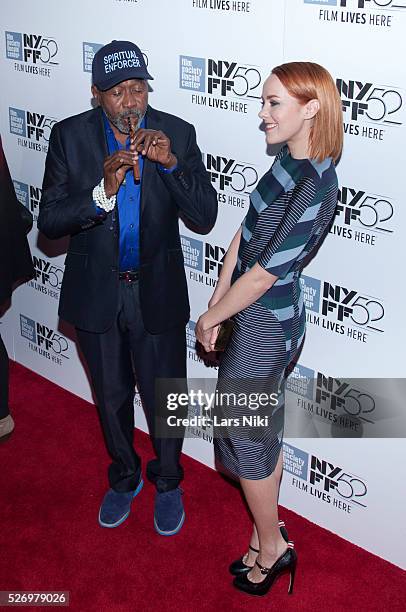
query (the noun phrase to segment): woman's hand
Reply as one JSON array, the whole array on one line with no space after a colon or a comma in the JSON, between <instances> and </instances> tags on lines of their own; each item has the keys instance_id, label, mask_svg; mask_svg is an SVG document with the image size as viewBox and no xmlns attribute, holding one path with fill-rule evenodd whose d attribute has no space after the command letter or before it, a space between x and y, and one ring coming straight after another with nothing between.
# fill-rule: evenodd
<instances>
[{"instance_id":1,"label":"woman's hand","mask_svg":"<svg viewBox=\"0 0 406 612\"><path fill-rule=\"evenodd\" d=\"M215 350L215 345L219 331L220 327L220 325L215 325L212 329L211 337L210 341L211 351Z\"/></svg>"},{"instance_id":2,"label":"woman's hand","mask_svg":"<svg viewBox=\"0 0 406 612\"><path fill-rule=\"evenodd\" d=\"M196 338L204 348L206 352L213 351L218 332L219 325L215 325L214 327L208 327L206 321L207 316L207 312L200 316L196 324L195 330Z\"/></svg>"}]
</instances>

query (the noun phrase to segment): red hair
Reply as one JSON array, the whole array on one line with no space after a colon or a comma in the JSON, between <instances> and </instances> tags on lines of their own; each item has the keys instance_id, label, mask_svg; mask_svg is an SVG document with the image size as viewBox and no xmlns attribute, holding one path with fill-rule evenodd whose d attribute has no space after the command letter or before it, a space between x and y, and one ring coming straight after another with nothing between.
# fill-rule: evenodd
<instances>
[{"instance_id":1,"label":"red hair","mask_svg":"<svg viewBox=\"0 0 406 612\"><path fill-rule=\"evenodd\" d=\"M336 161L341 154L343 143L343 127L342 104L337 88L331 75L325 68L316 63L308 62L290 62L275 67L272 72L287 90L290 95L298 100L302 105L315 98L319 101L320 107L314 118L310 133L309 152L309 157L320 162L330 156Z\"/></svg>"}]
</instances>

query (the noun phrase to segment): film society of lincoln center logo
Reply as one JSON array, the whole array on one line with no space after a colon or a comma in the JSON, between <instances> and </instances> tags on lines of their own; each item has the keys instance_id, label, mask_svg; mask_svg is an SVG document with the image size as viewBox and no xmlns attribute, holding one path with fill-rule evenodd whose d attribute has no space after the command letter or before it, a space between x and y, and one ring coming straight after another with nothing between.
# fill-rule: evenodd
<instances>
[{"instance_id":1,"label":"film society of lincoln center logo","mask_svg":"<svg viewBox=\"0 0 406 612\"><path fill-rule=\"evenodd\" d=\"M290 485L298 489L304 494L312 496L321 503L326 503L345 513L351 514L355 508L366 508L368 488L364 479L353 474L346 469L328 460L309 453L290 444L283 443L283 457L285 473L291 473Z\"/></svg>"},{"instance_id":2,"label":"film society of lincoln center logo","mask_svg":"<svg viewBox=\"0 0 406 612\"><path fill-rule=\"evenodd\" d=\"M188 359L189 359L195 362L202 363L202 361L198 355L196 351L196 337L195 332L196 322L190 319L186 327L186 335L187 353Z\"/></svg>"},{"instance_id":3,"label":"film society of lincoln center logo","mask_svg":"<svg viewBox=\"0 0 406 612\"><path fill-rule=\"evenodd\" d=\"M101 43L82 42L83 60L83 72L92 72L92 66L93 58L96 52L104 45Z\"/></svg>"},{"instance_id":4,"label":"film society of lincoln center logo","mask_svg":"<svg viewBox=\"0 0 406 612\"><path fill-rule=\"evenodd\" d=\"M372 395L359 387L361 381L340 379L312 369L297 363L287 380L286 390L295 396L295 405L317 419L331 424L342 431L344 437L350 432L361 433L362 429L361 421L365 423L374 424L375 418L376 401Z\"/></svg>"},{"instance_id":5,"label":"film society of lincoln center logo","mask_svg":"<svg viewBox=\"0 0 406 612\"><path fill-rule=\"evenodd\" d=\"M21 147L44 153L48 152L48 143L51 130L57 119L35 111L9 107L9 121L10 133L17 136L17 144Z\"/></svg>"},{"instance_id":6,"label":"film society of lincoln center logo","mask_svg":"<svg viewBox=\"0 0 406 612\"><path fill-rule=\"evenodd\" d=\"M353 289L317 279L306 275L301 275L300 281L304 297L304 301L306 308L306 321L311 324L323 328L327 332L345 336L349 339L366 343L371 334L380 334L384 332L383 323L385 312L382 300Z\"/></svg>"},{"instance_id":7,"label":"film society of lincoln center logo","mask_svg":"<svg viewBox=\"0 0 406 612\"><path fill-rule=\"evenodd\" d=\"M203 160L212 182L218 193L218 201L223 204L238 208L245 209L249 204L249 196L255 187L258 181L258 173L257 168L254 164L240 161L232 158L220 155L215 155L211 153L203 153Z\"/></svg>"},{"instance_id":8,"label":"film society of lincoln center logo","mask_svg":"<svg viewBox=\"0 0 406 612\"><path fill-rule=\"evenodd\" d=\"M213 416L212 412L212 408L204 404L195 403L194 405L189 405L188 412L188 418L190 423L187 427L186 434L191 437L200 438L209 443L212 443L213 439L213 431L212 420Z\"/></svg>"},{"instance_id":9,"label":"film society of lincoln center logo","mask_svg":"<svg viewBox=\"0 0 406 612\"><path fill-rule=\"evenodd\" d=\"M38 219L39 209L39 205L41 198L42 191L40 187L24 183L20 181L13 179L13 183L16 194L19 201L32 213L34 222L36 223Z\"/></svg>"},{"instance_id":10,"label":"film society of lincoln center logo","mask_svg":"<svg viewBox=\"0 0 406 612\"><path fill-rule=\"evenodd\" d=\"M41 34L25 33L5 31L6 47L6 58L14 61L14 66L15 70L42 76L50 77L52 68L59 64L58 59L58 44L54 36L46 36Z\"/></svg>"},{"instance_id":11,"label":"film society of lincoln center logo","mask_svg":"<svg viewBox=\"0 0 406 612\"><path fill-rule=\"evenodd\" d=\"M354 187L340 186L338 194L338 202L335 213L335 221L329 232L338 237L355 241L363 244L367 247L376 245L380 236L390 236L394 231L394 202L391 197L375 194Z\"/></svg>"},{"instance_id":12,"label":"film society of lincoln center logo","mask_svg":"<svg viewBox=\"0 0 406 612\"><path fill-rule=\"evenodd\" d=\"M70 359L70 343L66 337L44 324L36 321L20 313L20 330L21 336L27 340L29 348L40 356L53 362L60 366L64 364L64 359Z\"/></svg>"},{"instance_id":13,"label":"film society of lincoln center logo","mask_svg":"<svg viewBox=\"0 0 406 612\"><path fill-rule=\"evenodd\" d=\"M188 273L189 279L204 285L211 287L215 287L223 264L223 261L226 251L224 247L207 242L204 242L187 236L181 235L181 242L185 266L189 268Z\"/></svg>"},{"instance_id":14,"label":"film society of lincoln center logo","mask_svg":"<svg viewBox=\"0 0 406 612\"><path fill-rule=\"evenodd\" d=\"M100 48L104 47L104 43L90 42L82 42L82 49L83 71L91 73L92 71L92 64L94 56ZM121 62L130 60L132 62L138 60L134 51L129 52L120 52L124 54L127 53L133 53L135 57L119 57L119 54L115 54L118 58L111 58L113 62ZM145 62L148 67L148 58L147 54L143 51L141 51ZM113 64L110 64L110 67L113 68ZM121 66L117 64L117 67L121 67Z\"/></svg>"},{"instance_id":15,"label":"film society of lincoln center logo","mask_svg":"<svg viewBox=\"0 0 406 612\"><path fill-rule=\"evenodd\" d=\"M372 29L385 28L390 28L404 11L406 8L406 0L304 0L304 4L309 5L316 5L317 16L320 21L344 24L355 26L366 26ZM324 5L322 9L320 5Z\"/></svg>"},{"instance_id":16,"label":"film society of lincoln center logo","mask_svg":"<svg viewBox=\"0 0 406 612\"><path fill-rule=\"evenodd\" d=\"M189 437L200 438L209 443L213 441L213 408L203 401L199 402L191 401L188 407L188 415L189 423L186 429L186 435ZM201 363L203 362L196 353L195 348L196 341L195 332L196 323L190 320L186 328L186 336L188 351L188 357ZM209 384L207 390L212 393L215 384ZM191 380L189 380L189 392L191 383L193 385ZM190 355L194 352L194 358ZM199 388L195 390L200 391L200 383Z\"/></svg>"},{"instance_id":17,"label":"film society of lincoln center logo","mask_svg":"<svg viewBox=\"0 0 406 612\"><path fill-rule=\"evenodd\" d=\"M228 111L232 111L247 114L250 101L257 103L261 96L263 79L259 67L247 63L243 64L234 60L203 58L181 55L179 59L179 88L191 92L191 103L194 104Z\"/></svg>"},{"instance_id":18,"label":"film society of lincoln center logo","mask_svg":"<svg viewBox=\"0 0 406 612\"><path fill-rule=\"evenodd\" d=\"M391 130L400 129L405 119L404 90L392 85L374 83L365 79L349 79L337 78L336 83L342 102L344 125L344 132L349 135L382 141Z\"/></svg>"}]
</instances>

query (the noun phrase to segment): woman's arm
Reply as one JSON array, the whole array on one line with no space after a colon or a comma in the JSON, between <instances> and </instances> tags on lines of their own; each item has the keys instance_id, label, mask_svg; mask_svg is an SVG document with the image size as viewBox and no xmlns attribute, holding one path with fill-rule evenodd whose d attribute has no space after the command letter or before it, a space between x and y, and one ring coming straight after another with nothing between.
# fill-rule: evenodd
<instances>
[{"instance_id":1,"label":"woman's arm","mask_svg":"<svg viewBox=\"0 0 406 612\"><path fill-rule=\"evenodd\" d=\"M276 281L278 277L266 271L257 262L252 268L241 276L228 290L216 304L209 308L199 319L196 325L196 336L199 341L204 347L206 351L214 350L215 335L213 339L212 329L221 322L239 312L253 303L267 291L269 290Z\"/></svg>"},{"instance_id":2,"label":"woman's arm","mask_svg":"<svg viewBox=\"0 0 406 612\"><path fill-rule=\"evenodd\" d=\"M231 242L224 259L223 265L217 282L215 290L208 304L209 308L213 307L227 292L230 288L232 275L236 264L242 228L240 226ZM210 336L207 345L211 347L210 349L206 348L206 350L213 350L215 344L219 328L217 324L210 329Z\"/></svg>"},{"instance_id":3,"label":"woman's arm","mask_svg":"<svg viewBox=\"0 0 406 612\"><path fill-rule=\"evenodd\" d=\"M231 282L231 278L236 264L239 245L240 244L241 228L240 226L233 238L227 251L219 277L216 286L215 290L208 304L209 308L215 305L225 294L229 290Z\"/></svg>"},{"instance_id":4,"label":"woman's arm","mask_svg":"<svg viewBox=\"0 0 406 612\"><path fill-rule=\"evenodd\" d=\"M237 313L253 303L274 285L277 279L285 277L305 247L312 234L322 198L317 197L317 187L313 179L304 176L294 188L282 219L277 229L250 269L241 276L216 304L200 317L196 326L196 336L206 350L213 350L213 343L216 337L212 332L213 326Z\"/></svg>"}]
</instances>

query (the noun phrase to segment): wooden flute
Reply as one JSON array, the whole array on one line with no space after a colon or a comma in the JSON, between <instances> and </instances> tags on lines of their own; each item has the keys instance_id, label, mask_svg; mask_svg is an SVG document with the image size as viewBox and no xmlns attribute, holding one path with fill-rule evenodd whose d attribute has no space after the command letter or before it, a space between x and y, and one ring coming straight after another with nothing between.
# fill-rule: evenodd
<instances>
[{"instance_id":1,"label":"wooden flute","mask_svg":"<svg viewBox=\"0 0 406 612\"><path fill-rule=\"evenodd\" d=\"M138 160L135 165L133 167L133 171L134 181L139 182L140 180L140 172ZM128 117L128 123L129 129L130 141L134 141L133 140L135 136L135 131L132 124L131 119L131 117Z\"/></svg>"}]
</instances>

